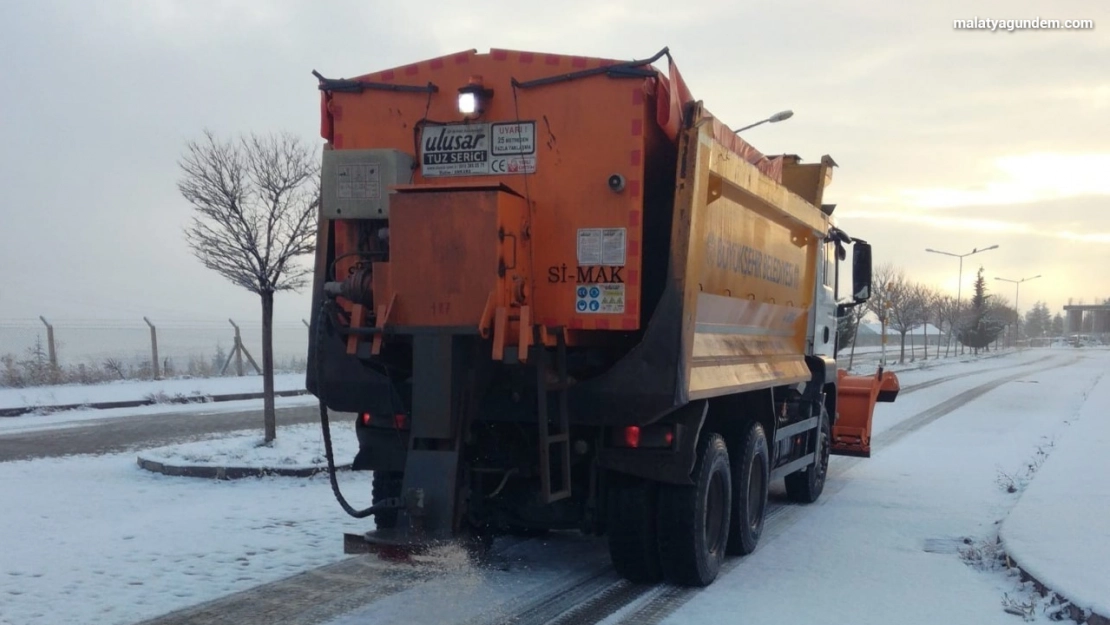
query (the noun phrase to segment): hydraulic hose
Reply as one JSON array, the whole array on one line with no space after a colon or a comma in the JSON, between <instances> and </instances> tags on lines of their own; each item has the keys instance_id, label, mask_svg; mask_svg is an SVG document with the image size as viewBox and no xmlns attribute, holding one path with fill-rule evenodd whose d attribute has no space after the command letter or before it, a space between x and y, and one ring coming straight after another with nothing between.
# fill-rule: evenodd
<instances>
[{"instance_id":1,"label":"hydraulic hose","mask_svg":"<svg viewBox=\"0 0 1110 625\"><path fill-rule=\"evenodd\" d=\"M321 423L330 483L335 497L346 513L355 518L365 518L384 508L372 506L361 510L356 509L348 503L342 494L338 484L331 439L328 412L324 396L322 377L322 355L323 325L327 320L328 297L324 294L316 321L315 366Z\"/></svg>"}]
</instances>

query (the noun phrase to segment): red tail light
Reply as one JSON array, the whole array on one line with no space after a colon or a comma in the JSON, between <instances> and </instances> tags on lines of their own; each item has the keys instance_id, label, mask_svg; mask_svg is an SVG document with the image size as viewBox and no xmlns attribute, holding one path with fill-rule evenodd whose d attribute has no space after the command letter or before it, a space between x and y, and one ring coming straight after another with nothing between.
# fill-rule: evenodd
<instances>
[{"instance_id":1,"label":"red tail light","mask_svg":"<svg viewBox=\"0 0 1110 625\"><path fill-rule=\"evenodd\" d=\"M405 425L406 416L403 414L394 414L394 425L395 429L404 429Z\"/></svg>"},{"instance_id":2,"label":"red tail light","mask_svg":"<svg viewBox=\"0 0 1110 625\"><path fill-rule=\"evenodd\" d=\"M610 444L616 448L637 449L660 449L673 448L674 444L677 439L677 433L673 424L653 424L645 426L626 426L613 428L610 432Z\"/></svg>"},{"instance_id":3,"label":"red tail light","mask_svg":"<svg viewBox=\"0 0 1110 625\"><path fill-rule=\"evenodd\" d=\"M364 426L369 426L371 422L372 418L370 413L366 412L367 413L362 413L361 417L361 421Z\"/></svg>"},{"instance_id":4,"label":"red tail light","mask_svg":"<svg viewBox=\"0 0 1110 625\"><path fill-rule=\"evenodd\" d=\"M626 446L634 448L639 447L640 437L640 428L637 426L629 426L624 429L624 442Z\"/></svg>"}]
</instances>

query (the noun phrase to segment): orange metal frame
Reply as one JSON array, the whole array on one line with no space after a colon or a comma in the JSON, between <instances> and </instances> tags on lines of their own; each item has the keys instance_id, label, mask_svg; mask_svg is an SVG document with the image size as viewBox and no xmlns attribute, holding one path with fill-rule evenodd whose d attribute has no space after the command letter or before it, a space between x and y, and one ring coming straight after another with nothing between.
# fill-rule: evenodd
<instances>
[{"instance_id":1,"label":"orange metal frame","mask_svg":"<svg viewBox=\"0 0 1110 625\"><path fill-rule=\"evenodd\" d=\"M892 372L883 372L880 368L875 375L861 376L848 375L845 370L838 370L837 418L832 428L831 453L842 455L870 457L870 449L873 412L877 401L893 401L900 388L896 375Z\"/></svg>"}]
</instances>

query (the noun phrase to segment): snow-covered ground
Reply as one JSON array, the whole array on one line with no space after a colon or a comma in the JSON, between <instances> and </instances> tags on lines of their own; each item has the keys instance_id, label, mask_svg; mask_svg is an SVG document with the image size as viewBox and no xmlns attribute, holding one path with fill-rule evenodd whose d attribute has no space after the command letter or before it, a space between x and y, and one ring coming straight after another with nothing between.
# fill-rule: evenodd
<instances>
[{"instance_id":1,"label":"snow-covered ground","mask_svg":"<svg viewBox=\"0 0 1110 625\"><path fill-rule=\"evenodd\" d=\"M264 439L258 432L245 433L218 439L191 442L144 450L139 455L144 459L168 465L211 467L275 467L287 469L318 469L327 467L320 424L307 424L279 428L279 434L270 445L263 445ZM350 420L332 418L330 429L332 433L333 454L336 465L348 464L358 450L357 439L350 435Z\"/></svg>"},{"instance_id":2,"label":"snow-covered ground","mask_svg":"<svg viewBox=\"0 0 1110 625\"><path fill-rule=\"evenodd\" d=\"M1019 477L1041 449L1054 450L1042 471L1048 471L1080 422L1110 411L1110 377L1099 379L1110 363L1107 350L1032 350L988 358L929 361L929 367L899 373L904 390L935 381L876 409L876 440L918 415L990 380L1021 373L1029 374L966 402L928 426L877 450L870 460L835 458L826 494L711 586L664 622L677 624L717 622L742 610L744 621L890 623L1014 623L1016 618L1002 611L1003 598L1035 603L1017 581L991 565L969 566L976 553L990 553L1000 523L1022 496L1022 507L1037 501L1007 488L1008 479ZM342 559L342 532L366 530L372 522L349 519L334 500L326 476L222 481L166 477L141 470L129 454L0 463L0 500L6 504L0 519L0 623L39 625L52 623L125 624L205 601ZM431 615L447 596L487 608L523 592L551 586L576 565L605 558L585 541L525 545L517 569L449 577L393 595L361 615L377 622L420 622L400 606L420 606ZM358 507L369 504L369 474L342 472L339 478L345 494ZM335 421L332 432L339 462L350 461L354 443L350 422ZM310 452L319 441L312 425L281 429L293 446ZM1105 453L1071 450L1086 455L1081 470L1096 480L1110 465ZM1090 516L1089 524L1068 527L1106 530L1106 515L1090 509L1066 513ZM1033 522L1056 523L1057 509L1034 506ZM244 449L242 440L204 446L209 455L220 447ZM1105 560L1076 569L1082 575L1106 568ZM370 622L355 612L338 622ZM1082 360L1068 367L1044 368L1073 358ZM958 544L971 558L956 554Z\"/></svg>"},{"instance_id":3,"label":"snow-covered ground","mask_svg":"<svg viewBox=\"0 0 1110 625\"><path fill-rule=\"evenodd\" d=\"M341 559L343 531L365 531L370 522L356 522L346 516L333 499L326 473L312 478L255 478L227 481L162 476L139 468L134 453L0 463L0 500L5 503L0 519L0 621L21 625L130 623ZM292 426L278 430L281 449L300 449L314 441L320 451L323 447L318 427ZM338 473L346 495L358 505L368 505L370 497L369 473ZM349 422L331 424L337 462L350 462L356 446ZM239 445L257 432L235 434ZM229 445L213 440L214 451Z\"/></svg>"},{"instance_id":4,"label":"snow-covered ground","mask_svg":"<svg viewBox=\"0 0 1110 625\"><path fill-rule=\"evenodd\" d=\"M0 409L9 408L143 400L152 397L200 397L218 395L262 392L262 376L251 375L242 377L196 378L179 378L157 381L123 381L91 385L66 385L19 388L0 388ZM305 375L301 373L275 374L275 391L296 391L305 389Z\"/></svg>"},{"instance_id":5,"label":"snow-covered ground","mask_svg":"<svg viewBox=\"0 0 1110 625\"><path fill-rule=\"evenodd\" d=\"M1037 603L1018 579L1001 571L993 559L978 565L978 554L990 555L997 540L998 524L1014 506L1021 492L1008 492L1008 476L1019 475L1040 449L1067 432L1068 424L1086 410L1108 411L1110 405L1086 394L1110 364L1110 354L1103 352L1072 366L1042 371L998 388L854 466L826 488L831 491L781 539L761 546L746 564L717 582L663 623L680 624L703 623L740 605L751 622L929 623L1014 623L1014 617L1001 610L1000 602ZM955 387L946 383L911 396L916 404L929 395L934 403L954 394ZM1055 523L1056 510L1041 508L1032 513L1040 523ZM1110 468L1107 458L1087 457L1086 471L1096 462ZM792 588L791 601L782 601L781 588ZM1106 516L1095 522L1106 529ZM1103 586L1103 596L1110 596L1110 586ZM1102 379L1101 387L1110 386L1110 379ZM833 466L850 460L836 458Z\"/></svg>"},{"instance_id":6,"label":"snow-covered ground","mask_svg":"<svg viewBox=\"0 0 1110 625\"><path fill-rule=\"evenodd\" d=\"M1067 598L1078 607L1110 617L1110 461L1106 460L1110 446L1110 378L1103 375L1110 367L1110 359L1102 359L1101 382L1083 390L1087 401L1076 415L1066 437L1057 442L1022 495L1018 504L1002 525L1002 539L1008 553L1032 576L1048 586L1066 594ZM1045 396L1064 394L1055 389Z\"/></svg>"}]
</instances>

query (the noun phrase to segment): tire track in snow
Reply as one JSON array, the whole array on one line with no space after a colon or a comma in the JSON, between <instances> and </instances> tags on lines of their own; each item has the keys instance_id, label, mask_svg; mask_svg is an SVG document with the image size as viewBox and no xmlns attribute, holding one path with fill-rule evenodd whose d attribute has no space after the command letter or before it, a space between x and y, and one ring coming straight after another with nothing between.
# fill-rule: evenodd
<instances>
[{"instance_id":1,"label":"tire track in snow","mask_svg":"<svg viewBox=\"0 0 1110 625\"><path fill-rule=\"evenodd\" d=\"M964 391L907 419L874 437L871 445L880 448L874 454L881 453L900 440L1001 386L1027 376L1047 370L1065 367L1079 362L1084 356L1079 356L1031 371L1024 371L999 378ZM615 625L658 625L701 592L700 588L664 586L664 590L638 608L625 613ZM774 540L783 534L807 513L808 506L798 505L782 505L783 512L770 521L766 522L761 544ZM849 482L841 480L833 481L828 479L841 477L865 458L850 458L830 468L822 497L826 498L839 492ZM722 565L720 576L726 575L744 565L746 558L733 558ZM1026 367L1045 361L1049 357L1018 366ZM599 624L609 617L581 623ZM966 376L951 376L948 381Z\"/></svg>"}]
</instances>

